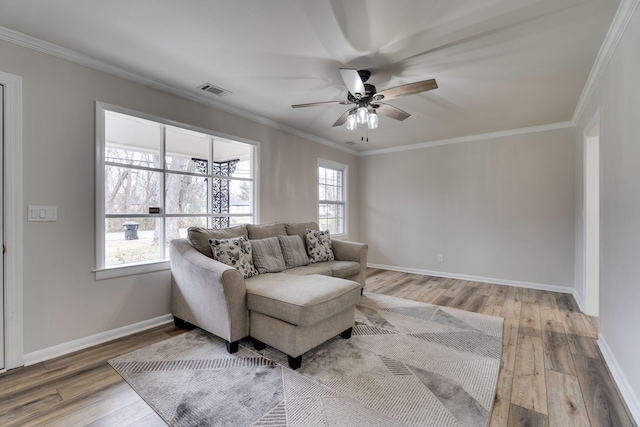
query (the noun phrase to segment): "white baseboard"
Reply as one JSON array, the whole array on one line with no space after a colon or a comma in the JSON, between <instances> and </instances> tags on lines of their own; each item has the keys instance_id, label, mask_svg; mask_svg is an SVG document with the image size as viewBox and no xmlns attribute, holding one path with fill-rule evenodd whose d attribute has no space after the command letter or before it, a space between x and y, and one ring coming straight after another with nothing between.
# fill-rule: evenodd
<instances>
[{"instance_id":1,"label":"white baseboard","mask_svg":"<svg viewBox=\"0 0 640 427\"><path fill-rule=\"evenodd\" d=\"M582 313L585 313L584 304L583 300L582 299L578 293L576 288L575 290L574 288L573 295L575 300L578 306L578 307Z\"/></svg>"},{"instance_id":2,"label":"white baseboard","mask_svg":"<svg viewBox=\"0 0 640 427\"><path fill-rule=\"evenodd\" d=\"M119 338L159 326L172 322L174 318L170 313L162 316L140 322L75 340L33 352L25 354L23 358L24 365L27 366L67 354Z\"/></svg>"},{"instance_id":3,"label":"white baseboard","mask_svg":"<svg viewBox=\"0 0 640 427\"><path fill-rule=\"evenodd\" d=\"M609 369L632 416L635 420L636 424L640 424L640 400L633 390L607 343L602 334L600 334L597 342L606 364Z\"/></svg>"},{"instance_id":4,"label":"white baseboard","mask_svg":"<svg viewBox=\"0 0 640 427\"><path fill-rule=\"evenodd\" d=\"M574 293L574 288L561 286L535 283L484 277L467 275L445 272L425 270L370 263L367 263L368 267L402 272L433 276L451 278L463 280L520 287L525 288L549 291L563 293Z\"/></svg>"}]
</instances>

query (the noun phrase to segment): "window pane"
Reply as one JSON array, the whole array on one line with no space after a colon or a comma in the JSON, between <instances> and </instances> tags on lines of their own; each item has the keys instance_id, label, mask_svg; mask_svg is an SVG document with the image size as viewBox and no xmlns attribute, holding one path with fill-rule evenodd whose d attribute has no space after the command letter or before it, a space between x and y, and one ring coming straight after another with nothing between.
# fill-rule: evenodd
<instances>
[{"instance_id":1,"label":"window pane","mask_svg":"<svg viewBox=\"0 0 640 427\"><path fill-rule=\"evenodd\" d=\"M249 181L240 181L224 179L213 179L212 197L213 213L224 213L241 214L246 213L250 214L254 211L251 202L253 199L253 182Z\"/></svg>"},{"instance_id":2,"label":"window pane","mask_svg":"<svg viewBox=\"0 0 640 427\"><path fill-rule=\"evenodd\" d=\"M159 234L157 230L161 223L160 219L154 218L109 218L105 220L106 233L105 236L105 252L106 256L105 265L107 267L125 264L159 260L160 258L160 247L158 244L158 238Z\"/></svg>"},{"instance_id":3,"label":"window pane","mask_svg":"<svg viewBox=\"0 0 640 427\"><path fill-rule=\"evenodd\" d=\"M252 214L252 209L251 203L252 199L252 182L244 181L233 181L229 181L229 213L234 214Z\"/></svg>"},{"instance_id":4,"label":"window pane","mask_svg":"<svg viewBox=\"0 0 640 427\"><path fill-rule=\"evenodd\" d=\"M342 204L324 203L319 203L319 224L322 229L329 229L332 234L340 234L344 232L344 208Z\"/></svg>"},{"instance_id":5,"label":"window pane","mask_svg":"<svg viewBox=\"0 0 640 427\"><path fill-rule=\"evenodd\" d=\"M159 206L159 195L160 173L147 170L140 170L106 165L105 168L105 210L106 214L119 213L129 214L134 213L147 214L149 206Z\"/></svg>"},{"instance_id":6,"label":"window pane","mask_svg":"<svg viewBox=\"0 0 640 427\"><path fill-rule=\"evenodd\" d=\"M254 222L255 208L253 204L255 187L253 170L255 146L248 144L216 137L180 127L104 110L105 129L103 150L105 154L104 182L98 182L100 193L104 189L106 240L105 257L96 261L99 268L159 260L161 252L168 256L168 244L174 238L185 237L189 226L225 227ZM163 207L159 214L148 215L150 207ZM106 218L113 215L127 218ZM219 219L214 214L223 214ZM165 239L159 241L161 234Z\"/></svg>"},{"instance_id":7,"label":"window pane","mask_svg":"<svg viewBox=\"0 0 640 427\"><path fill-rule=\"evenodd\" d=\"M107 111L105 115L105 161L157 168L161 166L159 158L162 126L157 123L134 117Z\"/></svg>"},{"instance_id":8,"label":"window pane","mask_svg":"<svg viewBox=\"0 0 640 427\"><path fill-rule=\"evenodd\" d=\"M166 165L167 169L172 170L208 174L208 166L210 146L210 137L203 134L173 127L167 125L165 137L166 143L165 147Z\"/></svg>"},{"instance_id":9,"label":"window pane","mask_svg":"<svg viewBox=\"0 0 640 427\"><path fill-rule=\"evenodd\" d=\"M167 214L204 214L208 213L209 178L196 177L187 175L171 174L166 174L165 191L165 209Z\"/></svg>"},{"instance_id":10,"label":"window pane","mask_svg":"<svg viewBox=\"0 0 640 427\"><path fill-rule=\"evenodd\" d=\"M253 223L253 217L251 216L246 216L242 217L230 217L229 220L230 226L235 226L245 224L249 224Z\"/></svg>"},{"instance_id":11,"label":"window pane","mask_svg":"<svg viewBox=\"0 0 640 427\"><path fill-rule=\"evenodd\" d=\"M179 238L187 238L187 231L189 227L198 227L207 228L207 217L167 217L165 220L166 227L165 242L165 259L169 259L169 245L171 240Z\"/></svg>"},{"instance_id":12,"label":"window pane","mask_svg":"<svg viewBox=\"0 0 640 427\"><path fill-rule=\"evenodd\" d=\"M218 138L214 138L214 158L213 169L214 175L234 177L237 178L252 178L250 165L253 148L251 145Z\"/></svg>"}]
</instances>

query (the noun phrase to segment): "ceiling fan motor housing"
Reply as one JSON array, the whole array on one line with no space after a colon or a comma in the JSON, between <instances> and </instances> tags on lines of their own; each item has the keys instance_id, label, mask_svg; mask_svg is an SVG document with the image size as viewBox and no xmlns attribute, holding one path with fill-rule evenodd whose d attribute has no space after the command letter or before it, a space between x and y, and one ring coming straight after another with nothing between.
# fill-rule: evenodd
<instances>
[{"instance_id":1,"label":"ceiling fan motor housing","mask_svg":"<svg viewBox=\"0 0 640 427\"><path fill-rule=\"evenodd\" d=\"M371 75L371 72L368 70L359 70L357 71L363 83L366 83Z\"/></svg>"},{"instance_id":2,"label":"ceiling fan motor housing","mask_svg":"<svg viewBox=\"0 0 640 427\"><path fill-rule=\"evenodd\" d=\"M369 84L364 84L365 90L365 94L361 96L359 95L354 95L349 92L347 97L350 102L355 103L359 103L363 102L367 104L371 101L372 97L377 91L376 86Z\"/></svg>"}]
</instances>

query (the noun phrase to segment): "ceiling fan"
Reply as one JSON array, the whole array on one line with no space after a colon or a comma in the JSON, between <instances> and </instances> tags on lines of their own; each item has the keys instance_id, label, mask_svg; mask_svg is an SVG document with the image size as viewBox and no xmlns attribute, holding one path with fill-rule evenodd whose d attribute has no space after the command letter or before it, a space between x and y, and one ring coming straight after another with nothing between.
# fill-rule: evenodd
<instances>
[{"instance_id":1,"label":"ceiling fan","mask_svg":"<svg viewBox=\"0 0 640 427\"><path fill-rule=\"evenodd\" d=\"M333 125L335 127L347 123L347 129L352 130L357 128L357 124L367 124L369 129L375 129L378 124L378 113L397 120L402 121L408 118L410 114L396 107L380 101L387 101L400 97L420 93L438 88L435 79L426 80L393 87L378 92L375 86L366 83L371 75L370 70L359 70L344 68L340 68L341 76L348 90L347 101L328 101L291 105L295 108L334 105L348 105L355 104L355 106L341 115Z\"/></svg>"}]
</instances>

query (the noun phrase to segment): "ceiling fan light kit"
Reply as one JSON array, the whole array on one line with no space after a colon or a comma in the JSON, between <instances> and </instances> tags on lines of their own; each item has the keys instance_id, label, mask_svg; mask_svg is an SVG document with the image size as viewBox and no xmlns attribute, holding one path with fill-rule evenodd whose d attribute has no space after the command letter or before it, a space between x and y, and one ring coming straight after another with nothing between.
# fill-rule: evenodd
<instances>
[{"instance_id":1,"label":"ceiling fan light kit","mask_svg":"<svg viewBox=\"0 0 640 427\"><path fill-rule=\"evenodd\" d=\"M347 130L356 130L357 128L357 124L356 111L355 109L350 111L348 117L347 116L346 126Z\"/></svg>"},{"instance_id":2,"label":"ceiling fan light kit","mask_svg":"<svg viewBox=\"0 0 640 427\"><path fill-rule=\"evenodd\" d=\"M359 124L363 124L367 123L369 114L366 106L363 105L357 108L357 123Z\"/></svg>"},{"instance_id":3,"label":"ceiling fan light kit","mask_svg":"<svg viewBox=\"0 0 640 427\"><path fill-rule=\"evenodd\" d=\"M378 126L378 116L375 110L371 110L368 114L368 119L367 123L368 125L368 129L372 130L377 128Z\"/></svg>"},{"instance_id":4,"label":"ceiling fan light kit","mask_svg":"<svg viewBox=\"0 0 640 427\"><path fill-rule=\"evenodd\" d=\"M378 102L383 100L387 101L398 97L420 93L438 88L435 79L426 80L394 87L378 92L375 86L366 83L371 75L371 71L341 68L340 73L343 81L348 90L347 101L327 101L292 105L293 108L309 107L313 106L342 105L357 104L354 108L343 113L333 125L335 127L345 124L348 130L356 130L358 124L367 125L367 129L376 129L378 125L378 113L399 121L405 120L410 114L389 104Z\"/></svg>"}]
</instances>

